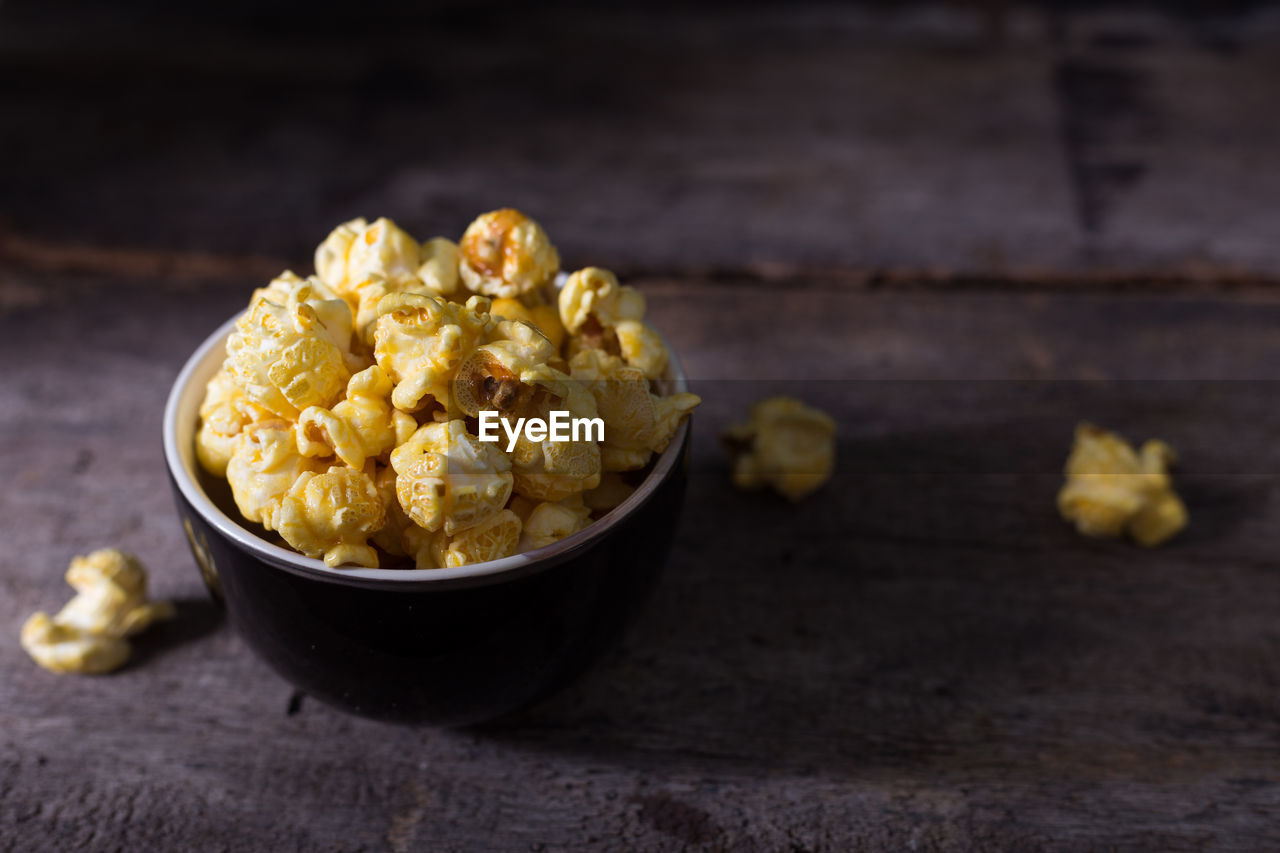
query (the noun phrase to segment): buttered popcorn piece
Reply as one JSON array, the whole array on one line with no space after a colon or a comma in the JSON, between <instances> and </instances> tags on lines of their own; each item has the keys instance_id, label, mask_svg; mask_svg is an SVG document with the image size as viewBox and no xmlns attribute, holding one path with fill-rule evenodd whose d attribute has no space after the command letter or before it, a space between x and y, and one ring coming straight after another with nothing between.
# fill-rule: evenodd
<instances>
[{"instance_id":1,"label":"buttered popcorn piece","mask_svg":"<svg viewBox=\"0 0 1280 853\"><path fill-rule=\"evenodd\" d=\"M594 320L602 327L614 327L622 320L642 320L646 310L645 300L641 294L632 287L621 285L612 271L598 267L588 267L571 273L559 293L558 301L559 313L564 327L571 333L579 333Z\"/></svg>"},{"instance_id":2,"label":"buttered popcorn piece","mask_svg":"<svg viewBox=\"0 0 1280 853\"><path fill-rule=\"evenodd\" d=\"M1137 453L1121 436L1087 423L1077 426L1074 444L1065 469L1067 480L1058 496L1058 508L1065 519L1072 522L1083 535L1100 538L1115 538L1127 533L1139 544L1150 547L1160 544L1180 531L1187 523L1187 509L1174 491L1168 469L1176 457L1169 445L1157 440L1147 441Z\"/></svg>"},{"instance_id":3,"label":"buttered popcorn piece","mask_svg":"<svg viewBox=\"0 0 1280 853\"><path fill-rule=\"evenodd\" d=\"M243 437L228 463L226 473L233 497L242 515L250 522L268 524L279 502L303 473L320 471L324 466L320 461L303 455L298 447L294 425L285 420L273 420L256 424L245 430Z\"/></svg>"},{"instance_id":4,"label":"buttered popcorn piece","mask_svg":"<svg viewBox=\"0 0 1280 853\"><path fill-rule=\"evenodd\" d=\"M534 507L525 520L519 546L519 551L524 551L544 547L569 536L585 528L590 522L590 510L583 502L580 496L557 502L543 502Z\"/></svg>"},{"instance_id":5,"label":"buttered popcorn piece","mask_svg":"<svg viewBox=\"0 0 1280 853\"><path fill-rule=\"evenodd\" d=\"M388 218L380 218L370 225L363 217L339 225L315 251L316 273L323 282L349 301L353 308L357 286L374 276L398 283L416 279L422 262L419 243Z\"/></svg>"},{"instance_id":6,"label":"buttered popcorn piece","mask_svg":"<svg viewBox=\"0 0 1280 853\"><path fill-rule=\"evenodd\" d=\"M514 297L534 290L553 279L560 266L558 253L539 223L517 210L507 208L482 214L469 225L460 242L461 257L459 271L464 284L473 292L493 297Z\"/></svg>"},{"instance_id":7,"label":"buttered popcorn piece","mask_svg":"<svg viewBox=\"0 0 1280 853\"><path fill-rule=\"evenodd\" d=\"M200 424L196 437L197 457L202 467L213 476L225 477L227 465L245 428L252 424L276 418L275 414L256 404L245 395L226 370L220 370L207 384L205 397L199 410Z\"/></svg>"},{"instance_id":8,"label":"buttered popcorn piece","mask_svg":"<svg viewBox=\"0 0 1280 853\"><path fill-rule=\"evenodd\" d=\"M484 409L505 413L527 406L538 385L554 381L562 375L547 366L547 362L555 353L554 347L544 335L531 325L520 321L500 319L487 332L484 344L475 348L456 368L453 384L453 399L458 408L468 416L475 417Z\"/></svg>"},{"instance_id":9,"label":"buttered popcorn piece","mask_svg":"<svg viewBox=\"0 0 1280 853\"><path fill-rule=\"evenodd\" d=\"M665 449L685 416L702 401L697 395L685 392L663 397L651 393L648 380L639 369L625 365L620 358L595 349L587 349L578 353L570 363L572 378L585 384L595 400L599 414L606 424L604 442L600 445L603 471L624 471L642 468L654 453Z\"/></svg>"},{"instance_id":10,"label":"buttered popcorn piece","mask_svg":"<svg viewBox=\"0 0 1280 853\"><path fill-rule=\"evenodd\" d=\"M498 298L493 300L491 311L492 317L525 322L537 329L549 340L556 352L559 352L564 341L566 332L560 319L557 306L537 301L532 305L527 305L518 298Z\"/></svg>"},{"instance_id":11,"label":"buttered popcorn piece","mask_svg":"<svg viewBox=\"0 0 1280 853\"><path fill-rule=\"evenodd\" d=\"M452 568L486 562L509 556L517 552L522 526L519 517L509 509L503 509L479 523L453 535L448 535L444 530L428 533L419 529L407 536L415 557L415 566L420 569Z\"/></svg>"},{"instance_id":12,"label":"buttered popcorn piece","mask_svg":"<svg viewBox=\"0 0 1280 853\"><path fill-rule=\"evenodd\" d=\"M413 522L430 533L441 529L449 536L482 522L501 511L510 496L513 482L510 460L492 443L483 443L467 432L464 420L457 419L446 422L427 424L419 428L409 440L391 452L391 463L396 473L396 489L400 505Z\"/></svg>"},{"instance_id":13,"label":"buttered popcorn piece","mask_svg":"<svg viewBox=\"0 0 1280 853\"><path fill-rule=\"evenodd\" d=\"M834 465L836 423L828 414L794 399L774 396L753 406L750 422L731 426L722 437L733 454L733 483L742 489L753 489L767 484L792 501L799 501L818 489L830 478Z\"/></svg>"},{"instance_id":14,"label":"buttered popcorn piece","mask_svg":"<svg viewBox=\"0 0 1280 853\"><path fill-rule=\"evenodd\" d=\"M568 355L570 359L583 349L597 349L622 358L626 365L641 370L648 379L659 379L666 369L670 355L660 335L643 320L646 310L644 298L637 290L620 284L613 272L597 267L588 267L571 274L559 294L559 312L563 325L574 334Z\"/></svg>"},{"instance_id":15,"label":"buttered popcorn piece","mask_svg":"<svg viewBox=\"0 0 1280 853\"><path fill-rule=\"evenodd\" d=\"M20 639L22 645L38 664L51 671L99 674L115 670L127 660L131 648L125 638L141 631L157 620L172 618L174 611L170 602L148 600L146 570L135 557L114 549L103 549L73 559L66 575L67 582L78 592L53 618L43 612L34 613L23 626Z\"/></svg>"},{"instance_id":16,"label":"buttered popcorn piece","mask_svg":"<svg viewBox=\"0 0 1280 853\"><path fill-rule=\"evenodd\" d=\"M511 455L515 491L521 495L543 501L558 501L599 486L602 469L601 449L594 439L583 433L575 440L571 434L569 440L557 441L550 438L540 441L532 441L521 434ZM594 419L598 415L593 395L581 384L560 373L561 380L554 383L555 393L544 387L535 397L527 411L533 416L549 422L552 409L568 412L570 419Z\"/></svg>"},{"instance_id":17,"label":"buttered popcorn piece","mask_svg":"<svg viewBox=\"0 0 1280 853\"><path fill-rule=\"evenodd\" d=\"M310 283L302 282L289 291L284 304L274 300L280 293L269 288L257 292L246 314L241 317L227 343L228 356L225 367L241 390L254 402L282 417L294 418L300 410L312 405L328 406L338 398L350 375L349 349L352 327L350 310L342 299L322 300L319 308L311 303L314 292Z\"/></svg>"},{"instance_id":18,"label":"buttered popcorn piece","mask_svg":"<svg viewBox=\"0 0 1280 853\"><path fill-rule=\"evenodd\" d=\"M394 294L379 301L374 353L376 360L396 385L391 399L396 408L410 413L432 403L448 407L451 383L460 364L480 342L489 324L488 299L473 296L464 306L434 297L416 294Z\"/></svg>"},{"instance_id":19,"label":"buttered popcorn piece","mask_svg":"<svg viewBox=\"0 0 1280 853\"><path fill-rule=\"evenodd\" d=\"M381 497L373 479L361 471L341 466L336 466L320 474L304 472L274 507L267 528L276 530L296 550L308 556L322 558L328 566L350 565L376 568L379 564L377 553L366 541L383 527L384 509Z\"/></svg>"},{"instance_id":20,"label":"buttered popcorn piece","mask_svg":"<svg viewBox=\"0 0 1280 853\"><path fill-rule=\"evenodd\" d=\"M443 237L435 237L423 243L420 250L420 264L417 274L422 283L429 291L438 296L452 298L460 292L460 248L455 242Z\"/></svg>"},{"instance_id":21,"label":"buttered popcorn piece","mask_svg":"<svg viewBox=\"0 0 1280 853\"><path fill-rule=\"evenodd\" d=\"M394 408L389 401L394 385L381 367L375 365L355 375L349 381L345 398L330 410L312 406L301 413L298 423L297 438L300 452L307 456L327 456L334 453L344 464L357 469L363 468L367 458L380 456L406 441L418 427L413 417Z\"/></svg>"}]
</instances>

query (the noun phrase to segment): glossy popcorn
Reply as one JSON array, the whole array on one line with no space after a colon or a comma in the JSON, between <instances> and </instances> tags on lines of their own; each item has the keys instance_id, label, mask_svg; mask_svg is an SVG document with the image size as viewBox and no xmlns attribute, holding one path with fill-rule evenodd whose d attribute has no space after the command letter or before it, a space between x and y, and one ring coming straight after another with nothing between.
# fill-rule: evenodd
<instances>
[{"instance_id":1,"label":"glossy popcorn","mask_svg":"<svg viewBox=\"0 0 1280 853\"><path fill-rule=\"evenodd\" d=\"M66 580L78 593L53 617L44 612L36 612L24 623L20 638L22 646L40 666L57 673L101 674L120 668L129 658L130 646L126 638L140 632L157 620L173 618L174 610L170 602L150 600L147 595L147 572L136 557L114 549L103 549L73 559L66 574Z\"/></svg>"},{"instance_id":2,"label":"glossy popcorn","mask_svg":"<svg viewBox=\"0 0 1280 853\"><path fill-rule=\"evenodd\" d=\"M834 465L836 423L829 415L798 400L785 397L774 397L760 401L752 408L750 421L732 426L721 436L733 456L732 478L735 485L745 490L768 486L792 501L799 501L821 488L830 479Z\"/></svg>"},{"instance_id":3,"label":"glossy popcorn","mask_svg":"<svg viewBox=\"0 0 1280 853\"><path fill-rule=\"evenodd\" d=\"M420 243L389 219L354 219L335 228L315 252L316 275L306 279L288 272L254 293L227 344L225 365L208 385L195 440L200 464L209 475L227 480L239 515L294 550L334 566L444 568L484 562L549 545L583 529L623 501L699 400L694 394L663 394L661 381L670 357L660 336L644 322L645 299L606 270L592 266L568 276L567 296L555 288L560 256L539 224L519 211L505 208L478 216L456 243L442 236ZM588 432L562 440L517 432L525 421L549 422L555 411L584 422L601 418L604 437ZM481 440L481 415L514 432L511 440Z\"/></svg>"},{"instance_id":4,"label":"glossy popcorn","mask_svg":"<svg viewBox=\"0 0 1280 853\"><path fill-rule=\"evenodd\" d=\"M1151 547L1164 542L1185 527L1188 519L1186 508L1175 492L1168 470L1176 459L1175 451L1162 441L1150 439L1137 451L1119 435L1087 423L1077 426L1073 447L1066 464L1066 481L1058 496L1058 507L1064 519L1073 523L1082 535L1097 538L1116 538L1127 534L1140 545Z\"/></svg>"}]
</instances>

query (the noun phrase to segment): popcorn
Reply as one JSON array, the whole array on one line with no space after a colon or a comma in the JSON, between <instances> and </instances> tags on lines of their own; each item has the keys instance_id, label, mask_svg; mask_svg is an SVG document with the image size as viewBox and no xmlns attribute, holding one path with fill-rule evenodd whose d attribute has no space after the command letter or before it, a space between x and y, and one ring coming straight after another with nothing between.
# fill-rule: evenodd
<instances>
[{"instance_id":1,"label":"popcorn","mask_svg":"<svg viewBox=\"0 0 1280 853\"><path fill-rule=\"evenodd\" d=\"M522 495L544 501L558 501L599 485L602 466L601 447L584 435L577 440L557 441L548 438L540 442L533 442L521 434L511 455L515 491ZM557 383L558 394L546 393L537 394L529 409L533 416L548 420L552 409L567 411L570 418L596 418L597 412L594 398L582 385L563 376L564 381Z\"/></svg>"},{"instance_id":2,"label":"popcorn","mask_svg":"<svg viewBox=\"0 0 1280 853\"><path fill-rule=\"evenodd\" d=\"M559 314L565 328L571 333L579 333L593 318L602 327L612 327L622 320L641 320L645 314L646 306L643 296L632 288L620 285L615 275L608 270L597 267L587 267L570 274L558 297Z\"/></svg>"},{"instance_id":3,"label":"popcorn","mask_svg":"<svg viewBox=\"0 0 1280 853\"><path fill-rule=\"evenodd\" d=\"M374 478L374 483L384 510L384 524L369 538L375 545L393 557L402 557L409 553L409 549L405 542L406 536L410 530L415 530L414 524L405 513L399 502L396 487L396 472L388 465L385 467L379 466Z\"/></svg>"},{"instance_id":4,"label":"popcorn","mask_svg":"<svg viewBox=\"0 0 1280 853\"><path fill-rule=\"evenodd\" d=\"M388 218L379 218L371 226L361 217L339 225L315 251L315 265L317 274L324 283L349 300L353 300L357 286L375 275L392 282L417 279L422 260L419 243Z\"/></svg>"},{"instance_id":5,"label":"popcorn","mask_svg":"<svg viewBox=\"0 0 1280 853\"><path fill-rule=\"evenodd\" d=\"M684 416L701 402L695 394L683 393L663 397L650 393L648 381L641 370L624 365L621 359L596 349L587 349L578 353L570 362L572 379L583 381L595 399L599 414L606 422L605 441L600 445L603 471L627 471L643 467L654 452L660 452L666 448Z\"/></svg>"},{"instance_id":6,"label":"popcorn","mask_svg":"<svg viewBox=\"0 0 1280 853\"><path fill-rule=\"evenodd\" d=\"M276 530L292 548L308 556L321 557L328 566L352 565L376 568L379 564L377 553L366 541L383 527L385 508L373 478L358 470L338 465L322 473L305 472L298 477L288 491L273 508L267 528Z\"/></svg>"},{"instance_id":7,"label":"popcorn","mask_svg":"<svg viewBox=\"0 0 1280 853\"><path fill-rule=\"evenodd\" d=\"M461 254L460 275L467 288L473 292L494 297L512 297L532 291L552 280L559 270L559 255L540 225L519 211L508 208L483 214L473 221L466 230L460 243Z\"/></svg>"},{"instance_id":8,"label":"popcorn","mask_svg":"<svg viewBox=\"0 0 1280 853\"><path fill-rule=\"evenodd\" d=\"M446 422L426 424L417 430L409 440L392 451L391 463L397 475L396 490L400 505L414 523L431 533L442 529L449 536L480 523L502 510L511 492L513 481L510 462L494 444L482 443L467 431L465 421L457 419Z\"/></svg>"},{"instance_id":9,"label":"popcorn","mask_svg":"<svg viewBox=\"0 0 1280 853\"><path fill-rule=\"evenodd\" d=\"M315 457L336 454L343 463L355 469L362 469L368 457L377 457L408 440L418 425L411 416L392 407L389 401L393 388L391 380L379 366L375 365L351 377L345 399L329 410L312 406L301 413L296 431L300 454Z\"/></svg>"},{"instance_id":10,"label":"popcorn","mask_svg":"<svg viewBox=\"0 0 1280 853\"><path fill-rule=\"evenodd\" d=\"M660 336L644 322L645 299L606 270L590 267L574 273L560 296L553 288L559 257L540 225L516 210L504 209L478 216L457 244L441 236L420 244L388 219L355 219L336 227L316 250L316 275L304 279L288 271L254 293L228 342L224 368L208 383L195 442L202 467L227 481L242 517L278 534L295 550L334 566L401 566L411 561L420 568L469 565L551 543L589 525L592 515L620 505L634 489L615 472L641 469L668 444L683 418L700 402L694 394L657 395L651 382L665 374L670 356ZM490 439L495 423L508 433L504 442L481 441L472 429Z\"/></svg>"},{"instance_id":11,"label":"popcorn","mask_svg":"<svg viewBox=\"0 0 1280 853\"><path fill-rule=\"evenodd\" d=\"M658 333L644 322L636 320L621 320L614 327L620 353L626 364L641 370L647 378L654 379L660 378L665 371L670 357L667 349Z\"/></svg>"},{"instance_id":12,"label":"popcorn","mask_svg":"<svg viewBox=\"0 0 1280 853\"><path fill-rule=\"evenodd\" d=\"M571 359L583 349L594 349L622 357L627 366L639 368L649 380L662 377L669 360L669 353L657 332L643 322L646 306L643 296L632 288L620 284L612 272L598 267L588 267L570 275L559 295L559 311L564 327L576 335L569 355Z\"/></svg>"},{"instance_id":13,"label":"popcorn","mask_svg":"<svg viewBox=\"0 0 1280 853\"><path fill-rule=\"evenodd\" d=\"M337 399L350 374L347 358L351 352L341 344L350 341L352 327L350 311L342 300L320 300L319 307L313 303L314 290L308 282L301 282L290 290L284 303L273 301L280 293L266 288L255 293L248 312L239 319L227 345L228 358L225 367L239 388L256 404L282 417L294 418L300 410L312 405L327 406Z\"/></svg>"},{"instance_id":14,"label":"popcorn","mask_svg":"<svg viewBox=\"0 0 1280 853\"><path fill-rule=\"evenodd\" d=\"M197 457L202 467L209 473L218 477L225 477L227 465L237 446L242 433L249 425L274 418L275 414L256 404L243 393L226 370L220 370L207 384L205 397L199 410L200 424L196 438Z\"/></svg>"},{"instance_id":15,"label":"popcorn","mask_svg":"<svg viewBox=\"0 0 1280 853\"><path fill-rule=\"evenodd\" d=\"M769 485L792 501L799 501L818 489L830 478L834 464L836 423L827 414L791 398L773 397L757 403L752 410L751 421L732 426L721 436L733 454L733 483L747 490Z\"/></svg>"},{"instance_id":16,"label":"popcorn","mask_svg":"<svg viewBox=\"0 0 1280 853\"><path fill-rule=\"evenodd\" d=\"M1087 423L1077 426L1074 444L1065 469L1067 480L1058 496L1058 507L1064 519L1073 522L1082 535L1098 538L1115 538L1127 532L1138 544L1149 547L1160 544L1180 531L1187 523L1187 509L1173 490L1168 468L1176 459L1175 451L1162 441L1149 440L1137 452L1120 436Z\"/></svg>"},{"instance_id":17,"label":"popcorn","mask_svg":"<svg viewBox=\"0 0 1280 853\"><path fill-rule=\"evenodd\" d=\"M544 502L537 505L525 520L518 550L523 551L544 547L569 536L585 528L590 522L590 510L582 501L580 495L573 498L556 502Z\"/></svg>"},{"instance_id":18,"label":"popcorn","mask_svg":"<svg viewBox=\"0 0 1280 853\"><path fill-rule=\"evenodd\" d=\"M516 553L521 531L521 520L512 510L503 509L484 521L451 536L442 530L430 535L419 530L409 537L414 546L415 566L420 569L459 567L502 558Z\"/></svg>"},{"instance_id":19,"label":"popcorn","mask_svg":"<svg viewBox=\"0 0 1280 853\"><path fill-rule=\"evenodd\" d=\"M376 360L395 384L391 399L396 408L408 413L433 404L447 407L450 399L450 384L460 364L476 347L489 324L488 301L482 297L471 297L464 306L429 296L401 293L385 297L379 302L374 351Z\"/></svg>"},{"instance_id":20,"label":"popcorn","mask_svg":"<svg viewBox=\"0 0 1280 853\"><path fill-rule=\"evenodd\" d=\"M143 630L155 621L172 617L175 611L169 602L148 600L146 570L135 557L114 549L103 549L73 559L66 575L67 581L78 593L52 618L44 612L34 613L23 626L20 639L22 645L38 664L52 672L98 674L118 669L129 657L130 647L125 638Z\"/></svg>"},{"instance_id":21,"label":"popcorn","mask_svg":"<svg viewBox=\"0 0 1280 853\"><path fill-rule=\"evenodd\" d=\"M323 464L317 460L304 456L298 448L293 425L284 420L272 420L253 425L244 432L243 437L228 463L226 473L233 497L242 515L249 521L266 525L273 516L280 501L302 474L321 470Z\"/></svg>"},{"instance_id":22,"label":"popcorn","mask_svg":"<svg viewBox=\"0 0 1280 853\"><path fill-rule=\"evenodd\" d=\"M418 269L417 276L426 288L435 295L442 297L454 297L459 291L459 270L461 258L460 249L456 243L443 237L436 237L422 244L420 251L421 264Z\"/></svg>"},{"instance_id":23,"label":"popcorn","mask_svg":"<svg viewBox=\"0 0 1280 853\"><path fill-rule=\"evenodd\" d=\"M556 352L548 339L528 323L498 319L489 332L484 345L478 347L459 363L454 376L453 399L458 408L468 416L475 417L484 409L507 413L527 406L538 383L556 380L559 374L545 364Z\"/></svg>"},{"instance_id":24,"label":"popcorn","mask_svg":"<svg viewBox=\"0 0 1280 853\"><path fill-rule=\"evenodd\" d=\"M503 297L493 300L490 312L493 317L526 323L534 327L548 339L556 352L560 352L566 333L556 307L545 303L538 303L527 307L520 299Z\"/></svg>"}]
</instances>

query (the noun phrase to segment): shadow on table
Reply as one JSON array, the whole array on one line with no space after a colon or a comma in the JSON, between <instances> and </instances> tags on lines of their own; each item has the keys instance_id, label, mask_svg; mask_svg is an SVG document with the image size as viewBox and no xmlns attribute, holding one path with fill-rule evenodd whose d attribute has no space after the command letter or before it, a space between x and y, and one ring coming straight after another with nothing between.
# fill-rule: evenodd
<instances>
[{"instance_id":1,"label":"shadow on table","mask_svg":"<svg viewBox=\"0 0 1280 853\"><path fill-rule=\"evenodd\" d=\"M1160 655L1167 645L1194 637L1202 603L1219 582L1218 569L1200 556L1221 552L1246 506L1260 512L1269 484L1215 481L1198 492L1215 500L1214 523L1194 537L1159 550L1082 539L1058 517L1053 499L1061 482L1062 435L1001 437L997 426L842 442L840 470L827 489L795 507L768 494L744 494L729 487L714 461L695 472L677 545L658 593L623 647L568 690L537 707L481 730L485 736L529 748L655 760L665 768L717 759L824 772L942 761L958 752L970 756L1063 731L1085 718L1088 726L1129 726L1099 696L1144 703L1189 673L1167 672ZM1029 455L1026 465L997 465L1012 445ZM991 465L947 464L978 457Z\"/></svg>"},{"instance_id":2,"label":"shadow on table","mask_svg":"<svg viewBox=\"0 0 1280 853\"><path fill-rule=\"evenodd\" d=\"M173 601L176 613L174 618L158 624L130 640L133 650L128 667L140 667L184 645L201 639L215 631L225 620L225 611L207 597L177 599Z\"/></svg>"}]
</instances>

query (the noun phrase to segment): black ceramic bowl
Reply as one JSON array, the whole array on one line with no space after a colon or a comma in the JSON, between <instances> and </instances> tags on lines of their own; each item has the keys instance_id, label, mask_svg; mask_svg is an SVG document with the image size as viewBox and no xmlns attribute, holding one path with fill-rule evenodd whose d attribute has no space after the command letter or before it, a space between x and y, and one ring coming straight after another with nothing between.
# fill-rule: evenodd
<instances>
[{"instance_id":1,"label":"black ceramic bowl","mask_svg":"<svg viewBox=\"0 0 1280 853\"><path fill-rule=\"evenodd\" d=\"M220 367L234 318L211 335L190 358L174 383L164 414L164 450L178 510L197 563L212 594L226 606L231 622L259 656L304 693L363 716L447 725L480 722L526 706L567 684L618 638L635 617L660 576L682 504L688 473L689 422L684 423L640 487L621 505L580 533L547 547L495 561L453 569L425 570L334 568L267 541L217 506L204 488L193 442L206 382ZM672 391L685 390L686 376L673 356L668 381Z\"/></svg>"}]
</instances>

